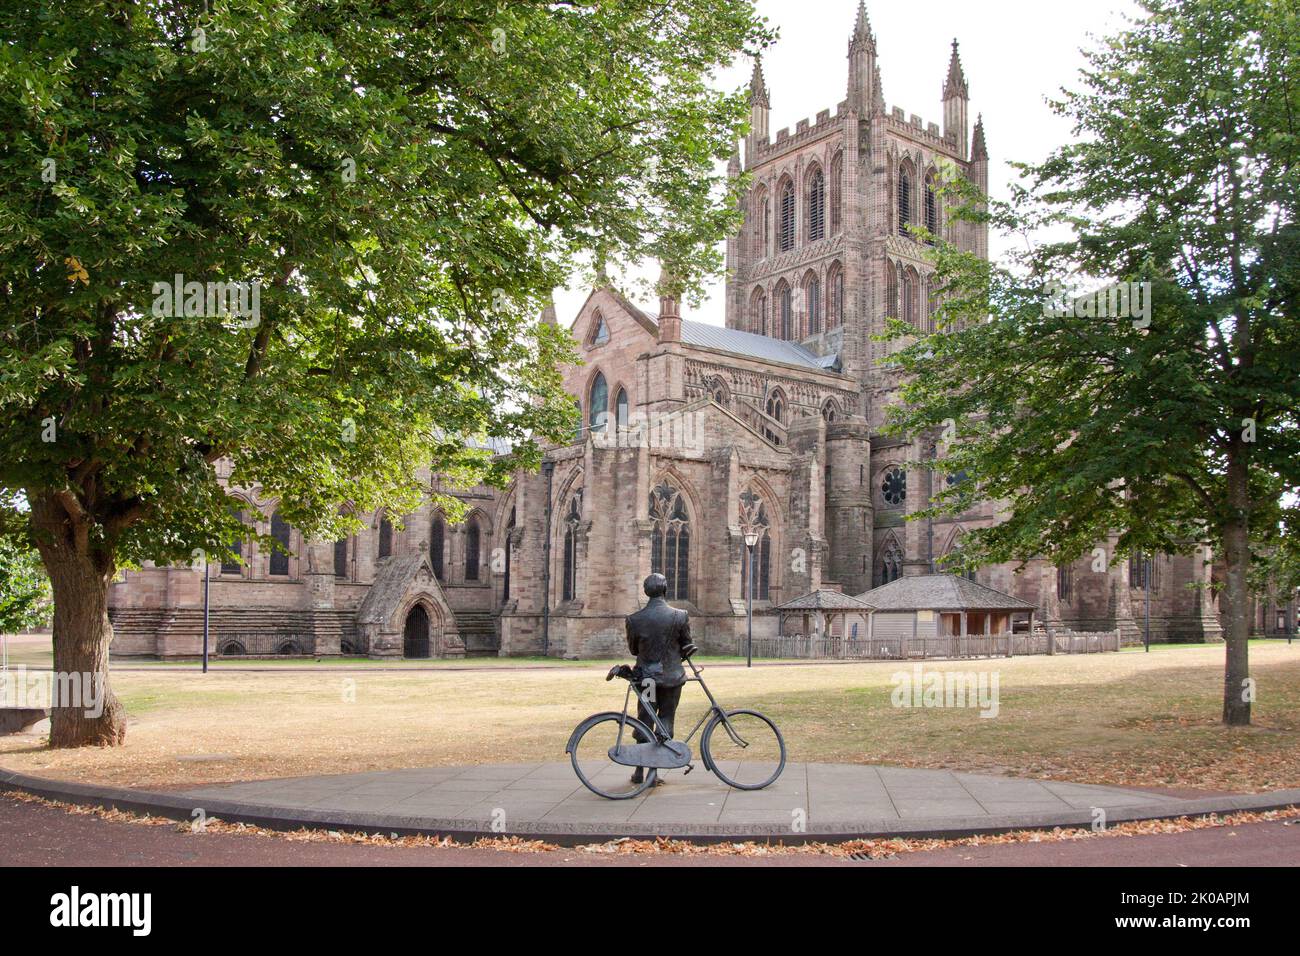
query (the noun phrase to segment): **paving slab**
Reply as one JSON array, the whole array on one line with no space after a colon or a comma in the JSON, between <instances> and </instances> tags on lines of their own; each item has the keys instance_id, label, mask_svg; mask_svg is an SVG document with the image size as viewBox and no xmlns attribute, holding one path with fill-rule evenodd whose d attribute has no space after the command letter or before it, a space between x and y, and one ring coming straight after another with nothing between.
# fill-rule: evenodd
<instances>
[{"instance_id":1,"label":"paving slab","mask_svg":"<svg viewBox=\"0 0 1300 956\"><path fill-rule=\"evenodd\" d=\"M733 790L699 764L689 777L677 770L660 774L665 783L628 800L606 800L583 787L569 763L424 768L252 781L202 787L180 792L157 793L46 780L0 770L0 789L17 789L69 802L118 808L188 819L193 808L202 806L209 816L285 829L304 827L462 836L511 834L572 844L626 837L665 836L701 840L759 839L793 842L877 836L954 836L1062 826L1091 826L1096 808L1105 809L1108 823L1300 805L1300 789L1255 795L1172 796L1135 789L888 766L789 763L775 784L761 791ZM627 767L593 765L591 772L610 782L626 779ZM729 763L730 772L753 770Z\"/></svg>"},{"instance_id":2,"label":"paving slab","mask_svg":"<svg viewBox=\"0 0 1300 956\"><path fill-rule=\"evenodd\" d=\"M1094 806L1113 811L1159 803L1176 810L1182 801L1133 790L910 768L792 763L772 786L760 791L733 790L699 766L689 777L677 771L660 774L666 783L630 800L608 801L584 789L568 764L492 765L443 771L414 770L251 782L190 790L193 799L222 799L253 807L266 802L281 808L298 793L313 811L393 813L405 817L455 817L474 830L495 817L504 817L507 832L580 823L606 826L612 834L683 833L699 827L728 826L769 837L795 833L800 825L814 831L820 824L893 833L952 820L995 822L1053 816L1065 823L1086 823ZM620 781L629 771L611 764L590 768L600 782ZM730 764L724 769L752 777L757 769Z\"/></svg>"}]
</instances>

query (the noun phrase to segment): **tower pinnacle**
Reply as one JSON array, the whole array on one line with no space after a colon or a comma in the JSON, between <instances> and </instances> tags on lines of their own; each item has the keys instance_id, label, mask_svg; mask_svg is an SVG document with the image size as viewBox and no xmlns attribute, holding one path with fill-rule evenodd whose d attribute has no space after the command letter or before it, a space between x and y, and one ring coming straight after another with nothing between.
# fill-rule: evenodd
<instances>
[{"instance_id":1,"label":"tower pinnacle","mask_svg":"<svg viewBox=\"0 0 1300 956\"><path fill-rule=\"evenodd\" d=\"M857 17L850 43L851 48L860 43L865 43L874 53L876 44L867 13L864 0L860 0L857 13Z\"/></svg>"},{"instance_id":2,"label":"tower pinnacle","mask_svg":"<svg viewBox=\"0 0 1300 956\"><path fill-rule=\"evenodd\" d=\"M755 56L750 84L750 104L765 107L770 107L769 93L764 78L760 56Z\"/></svg>"},{"instance_id":3,"label":"tower pinnacle","mask_svg":"<svg viewBox=\"0 0 1300 956\"><path fill-rule=\"evenodd\" d=\"M968 86L959 56L959 45L956 38L952 43L952 51L949 66L942 97L944 101L957 97L968 99L969 93Z\"/></svg>"},{"instance_id":4,"label":"tower pinnacle","mask_svg":"<svg viewBox=\"0 0 1300 956\"><path fill-rule=\"evenodd\" d=\"M989 157L986 144L984 127L982 120L982 113L977 118L973 134L973 140L971 150L971 160L976 162L981 161L987 161Z\"/></svg>"}]
</instances>

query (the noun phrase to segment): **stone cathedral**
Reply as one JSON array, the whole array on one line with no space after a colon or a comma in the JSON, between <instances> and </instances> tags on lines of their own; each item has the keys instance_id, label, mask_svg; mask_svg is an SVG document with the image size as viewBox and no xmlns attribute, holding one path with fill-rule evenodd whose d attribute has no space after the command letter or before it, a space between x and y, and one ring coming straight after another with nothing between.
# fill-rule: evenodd
<instances>
[{"instance_id":1,"label":"stone cathedral","mask_svg":"<svg viewBox=\"0 0 1300 956\"><path fill-rule=\"evenodd\" d=\"M225 656L275 654L434 657L481 655L623 656L623 617L643 604L640 582L653 569L668 576L670 600L690 610L695 638L707 652L734 652L745 629L750 570L756 635L776 634L779 604L823 587L855 596L902 576L935 573L968 531L995 521L992 503L949 520L906 521L935 491L930 482L963 480L907 466L935 454L933 441L907 442L881 435L884 412L899 386L885 344L872 340L893 316L930 331L935 302L926 245L908 227L919 226L986 257L987 235L971 225L947 223L936 186L945 164L987 191L989 160L982 120L972 121L968 86L955 41L943 72L943 50L934 51L941 94L939 123L886 104L873 32L861 6L848 42L846 98L835 107L773 134L769 129L770 92L758 63L750 83L751 129L729 170L752 174L742 230L727 243L726 327L689 320L674 298L661 297L657 315L648 314L609 285L594 289L570 325L584 363L564 370L583 424L570 443L550 449L540 473L518 473L509 489L447 489L468 504L469 516L454 526L429 504L411 516L369 515L363 532L340 542L303 541L256 488L231 488L250 523L285 543L290 555L266 554L245 543L240 560L211 571L211 649ZM1151 632L1159 640L1214 640L1222 632L1209 590L1205 556L1158 556L1150 566L1132 561L1096 572L1090 555L1071 565L988 566L965 573L1035 605L1039 619L1062 628L1140 633L1150 597ZM201 651L204 577L185 567L145 567L112 586L116 656L193 656ZM1257 611L1257 627L1272 630L1272 605Z\"/></svg>"}]
</instances>

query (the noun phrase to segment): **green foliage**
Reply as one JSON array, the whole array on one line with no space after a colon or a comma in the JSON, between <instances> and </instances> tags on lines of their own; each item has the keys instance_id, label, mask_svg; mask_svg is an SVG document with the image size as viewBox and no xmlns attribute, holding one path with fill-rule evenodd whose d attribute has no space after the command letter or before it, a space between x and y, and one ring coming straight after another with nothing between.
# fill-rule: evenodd
<instances>
[{"instance_id":1,"label":"green foliage","mask_svg":"<svg viewBox=\"0 0 1300 956\"><path fill-rule=\"evenodd\" d=\"M725 0L620 3L463 0L216 0L212 3L54 1L6 4L0 12L0 122L0 486L59 503L70 534L109 568L124 561L185 559L195 547L216 554L239 533L218 480L217 462L230 460L234 484L260 484L304 534L334 536L349 528L337 505L410 511L422 493L421 467L464 483L503 482L513 469L539 462L538 441L571 434L572 410L555 367L570 355L567 337L534 318L582 255L593 253L611 267L655 255L693 290L718 264L715 242L735 226L736 198L716 168L742 131L744 100L707 87L709 72L769 40L747 1ZM260 314L170 316L164 307L176 275L188 282L260 283ZM508 441L515 452L496 461L481 446Z\"/></svg>"},{"instance_id":2,"label":"green foliage","mask_svg":"<svg viewBox=\"0 0 1300 956\"><path fill-rule=\"evenodd\" d=\"M0 634L10 634L50 624L52 601L50 585L37 552L17 535L10 536L0 535Z\"/></svg>"},{"instance_id":3,"label":"green foliage","mask_svg":"<svg viewBox=\"0 0 1300 956\"><path fill-rule=\"evenodd\" d=\"M1300 12L1287 0L1145 0L1146 16L1089 54L1083 92L1067 93L1055 108L1074 122L1077 136L1040 166L1022 168L1030 181L1011 204L988 204L962 179L947 190L962 219L986 222L1008 233L1059 235L993 265L941 243L936 254L944 294L939 333L914 342L897 356L910 381L892 415L893 431L940 435L941 472L965 470L973 481L945 490L934 510L958 514L980 497L1005 503L1006 521L971 534L965 549L973 560L1073 559L1118 532L1117 553L1187 552L1195 541L1221 545L1248 522L1257 550L1286 530L1282 515L1300 488L1300 223L1300 126ZM1131 316L1069 316L1045 307L1045 290L1055 281L1077 295L1117 282L1151 282L1151 321Z\"/></svg>"}]
</instances>

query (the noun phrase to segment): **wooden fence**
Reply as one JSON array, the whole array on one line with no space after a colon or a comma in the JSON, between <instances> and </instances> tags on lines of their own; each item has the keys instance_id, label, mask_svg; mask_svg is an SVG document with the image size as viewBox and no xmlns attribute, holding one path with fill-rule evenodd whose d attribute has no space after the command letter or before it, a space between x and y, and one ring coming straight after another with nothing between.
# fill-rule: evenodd
<instances>
[{"instance_id":1,"label":"wooden fence","mask_svg":"<svg viewBox=\"0 0 1300 956\"><path fill-rule=\"evenodd\" d=\"M791 635L753 639L753 656L757 658L875 660L930 659L967 659L1049 654L1048 635L1041 632L1016 634L856 639L813 637ZM1119 632L1080 633L1062 631L1051 638L1056 644L1052 653L1065 654L1099 653L1119 650ZM737 642L737 654L746 655L746 639L742 636Z\"/></svg>"}]
</instances>

